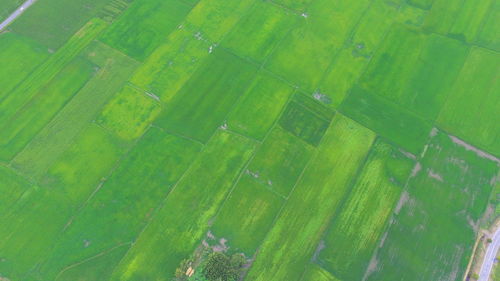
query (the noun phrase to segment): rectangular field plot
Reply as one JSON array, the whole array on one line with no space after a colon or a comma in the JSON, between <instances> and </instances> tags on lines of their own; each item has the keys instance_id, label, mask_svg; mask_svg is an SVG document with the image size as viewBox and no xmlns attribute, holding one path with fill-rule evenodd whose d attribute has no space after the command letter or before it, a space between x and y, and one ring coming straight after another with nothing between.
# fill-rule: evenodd
<instances>
[{"instance_id":1,"label":"rectangular field plot","mask_svg":"<svg viewBox=\"0 0 500 281\"><path fill-rule=\"evenodd\" d=\"M230 112L226 120L228 128L231 130L258 140L262 140L278 118L294 89L282 81L269 75L264 72L260 72L242 97Z\"/></svg>"},{"instance_id":2,"label":"rectangular field plot","mask_svg":"<svg viewBox=\"0 0 500 281\"><path fill-rule=\"evenodd\" d=\"M233 191L225 202L220 211L211 230L215 237L226 239L228 244L232 250L245 253L248 256L252 256L272 226L273 222L284 202L284 199L267 188L250 174L243 174Z\"/></svg>"},{"instance_id":3,"label":"rectangular field plot","mask_svg":"<svg viewBox=\"0 0 500 281\"><path fill-rule=\"evenodd\" d=\"M168 135L157 128L151 128L130 152L120 163L118 167L90 201L86 205L61 235L57 244L51 252L50 259L41 267L45 280L53 280L60 271L67 267L85 260L120 245L133 242L142 229L153 216L156 210L172 188L195 158L202 146L188 140ZM109 267L105 272L110 275L114 267ZM115 265L125 253L115 258Z\"/></svg>"},{"instance_id":4,"label":"rectangular field plot","mask_svg":"<svg viewBox=\"0 0 500 281\"><path fill-rule=\"evenodd\" d=\"M152 97L147 95L142 91L135 88L129 85L125 85L104 108L100 116L97 118L96 123L101 125L104 127L109 129L125 140L131 140L140 137L160 112L161 110L161 106L158 101Z\"/></svg>"},{"instance_id":5,"label":"rectangular field plot","mask_svg":"<svg viewBox=\"0 0 500 281\"><path fill-rule=\"evenodd\" d=\"M500 168L500 161L435 129L418 168L414 172L408 183L407 193L400 198L386 235L381 241L381 247L373 259L373 263L367 272L368 280L454 280L461 279L465 271L482 217L485 213L493 186L497 184Z\"/></svg>"},{"instance_id":6,"label":"rectangular field plot","mask_svg":"<svg viewBox=\"0 0 500 281\"><path fill-rule=\"evenodd\" d=\"M90 20L98 14L98 12L111 0L80 0L76 1L58 0L45 0L43 1L38 1L23 13L11 26L15 32L26 36L32 38L53 50L59 49L71 37Z\"/></svg>"},{"instance_id":7,"label":"rectangular field plot","mask_svg":"<svg viewBox=\"0 0 500 281\"><path fill-rule=\"evenodd\" d=\"M453 83L462 67L468 52L468 47L458 41L437 35L425 35L397 24L390 32L364 74L360 79L360 85L371 92L389 99L402 106L407 110L414 112L423 118L432 121L436 118L447 96L450 87Z\"/></svg>"},{"instance_id":8,"label":"rectangular field plot","mask_svg":"<svg viewBox=\"0 0 500 281\"><path fill-rule=\"evenodd\" d=\"M224 119L234 105L243 94L257 72L257 68L237 57L219 49L204 66L198 70L184 86L168 104L163 112L157 120L155 124L171 132L192 138L202 142L206 142L219 126L223 125Z\"/></svg>"},{"instance_id":9,"label":"rectangular field plot","mask_svg":"<svg viewBox=\"0 0 500 281\"><path fill-rule=\"evenodd\" d=\"M485 19L496 1L492 0L460 1L462 0L435 0L426 19L424 26L425 29L442 34L451 36L463 41L472 42L476 39L482 27Z\"/></svg>"},{"instance_id":10,"label":"rectangular field plot","mask_svg":"<svg viewBox=\"0 0 500 281\"><path fill-rule=\"evenodd\" d=\"M324 73L328 68L335 54L343 45L348 36L358 21L364 9L368 7L370 1L365 0L345 2L341 0L331 1L320 0L313 1L307 12L306 18L302 17L298 23L298 27L293 29L281 42L270 57L265 66L268 69L283 77L292 83L301 87L305 91L312 93L318 86Z\"/></svg>"},{"instance_id":11,"label":"rectangular field plot","mask_svg":"<svg viewBox=\"0 0 500 281\"><path fill-rule=\"evenodd\" d=\"M270 189L284 197L288 197L295 184L309 160L312 156L314 152L313 147L302 141L290 133L277 126L272 130L256 153L248 168L248 172L254 176L256 181L258 181Z\"/></svg>"},{"instance_id":12,"label":"rectangular field plot","mask_svg":"<svg viewBox=\"0 0 500 281\"><path fill-rule=\"evenodd\" d=\"M220 206L229 193L242 169L250 158L255 148L255 143L245 138L219 129L207 144L200 156L193 164L167 197L162 207L153 218L152 222L146 227L115 271L111 280L168 280L173 275L178 264L184 259L189 257L209 229L209 222L215 215Z\"/></svg>"},{"instance_id":13,"label":"rectangular field plot","mask_svg":"<svg viewBox=\"0 0 500 281\"><path fill-rule=\"evenodd\" d=\"M375 137L374 133L338 113L334 119L318 148L316 155L306 169L286 203L275 224L267 236L245 280L250 281L284 280L291 281L299 280L309 263L320 240L321 236L333 214L348 191L352 178L364 160L370 148Z\"/></svg>"},{"instance_id":14,"label":"rectangular field plot","mask_svg":"<svg viewBox=\"0 0 500 281\"><path fill-rule=\"evenodd\" d=\"M324 238L324 246L319 255L319 263L325 268L343 280L362 280L363 276L388 220L398 200L413 167L414 163L395 148L379 139L375 144L353 187L351 192L339 212L335 217Z\"/></svg>"},{"instance_id":15,"label":"rectangular field plot","mask_svg":"<svg viewBox=\"0 0 500 281\"><path fill-rule=\"evenodd\" d=\"M333 117L333 113L324 108L313 100L300 94L296 94L291 102L288 104L281 117L279 123L283 128L312 145L317 146L320 142L328 127L331 119Z\"/></svg>"},{"instance_id":16,"label":"rectangular field plot","mask_svg":"<svg viewBox=\"0 0 500 281\"><path fill-rule=\"evenodd\" d=\"M133 2L123 15L116 21L112 25L100 39L105 43L140 61L145 59L160 45L164 42L170 32L177 28L181 22L191 9L191 6L177 0L156 0L150 1L138 0Z\"/></svg>"},{"instance_id":17,"label":"rectangular field plot","mask_svg":"<svg viewBox=\"0 0 500 281\"><path fill-rule=\"evenodd\" d=\"M482 27L479 32L477 38L476 43L484 47L492 49L496 51L500 51L500 38L498 35L498 30L500 30L500 22L498 19L500 16L500 2L494 0L490 7L488 13L485 17L483 24L482 22Z\"/></svg>"},{"instance_id":18,"label":"rectangular field plot","mask_svg":"<svg viewBox=\"0 0 500 281\"><path fill-rule=\"evenodd\" d=\"M56 189L67 197L68 204L72 203L76 209L86 199L87 199L98 185L100 181L108 175L113 167L125 151L127 147L116 138L97 125L91 124L77 137L73 145L61 155L61 157L54 162L48 170L46 175L41 179L40 184L45 187L49 188Z\"/></svg>"},{"instance_id":19,"label":"rectangular field plot","mask_svg":"<svg viewBox=\"0 0 500 281\"><path fill-rule=\"evenodd\" d=\"M49 54L46 48L32 40L14 33L9 32L0 35L0 60L2 63L2 67L0 67L0 101L2 101L8 93L41 63L47 58Z\"/></svg>"},{"instance_id":20,"label":"rectangular field plot","mask_svg":"<svg viewBox=\"0 0 500 281\"><path fill-rule=\"evenodd\" d=\"M212 43L205 40L198 40L193 33L184 28L176 30L169 35L165 43L158 47L138 69L130 81L135 85L157 96L164 102L168 102L178 91L198 68L209 56L209 50Z\"/></svg>"},{"instance_id":21,"label":"rectangular field plot","mask_svg":"<svg viewBox=\"0 0 500 281\"><path fill-rule=\"evenodd\" d=\"M251 10L236 26L223 41L221 45L231 50L240 56L247 57L259 62L263 62L287 33L295 24L299 18L297 14L268 2L259 2L253 6Z\"/></svg>"},{"instance_id":22,"label":"rectangular field plot","mask_svg":"<svg viewBox=\"0 0 500 281\"><path fill-rule=\"evenodd\" d=\"M73 59L104 29L106 25L103 21L96 19L89 22L68 41L65 45L52 55L40 65L25 79L4 98L0 104L0 124L2 124L11 117L28 101L47 83L51 80Z\"/></svg>"},{"instance_id":23,"label":"rectangular field plot","mask_svg":"<svg viewBox=\"0 0 500 281\"><path fill-rule=\"evenodd\" d=\"M79 58L71 62L48 83L37 92L32 99L19 109L11 119L6 122L4 126L0 126L0 159L7 160L11 160L57 113L87 82L95 73L95 66L86 60Z\"/></svg>"},{"instance_id":24,"label":"rectangular field plot","mask_svg":"<svg viewBox=\"0 0 500 281\"><path fill-rule=\"evenodd\" d=\"M24 173L30 174L33 178L38 179L43 176L46 170L70 145L75 136L90 123L114 94L119 91L123 84L130 76L137 65L133 60L112 49L101 43L94 43L86 51L85 57L100 67L99 71L94 76L66 105L32 140L13 160L12 165Z\"/></svg>"},{"instance_id":25,"label":"rectangular field plot","mask_svg":"<svg viewBox=\"0 0 500 281\"><path fill-rule=\"evenodd\" d=\"M378 134L386 138L410 152L416 154L421 152L431 130L431 124L384 99L366 91L357 86L355 86L349 95L341 105L339 110L344 114L376 132Z\"/></svg>"},{"instance_id":26,"label":"rectangular field plot","mask_svg":"<svg viewBox=\"0 0 500 281\"><path fill-rule=\"evenodd\" d=\"M462 138L471 143L481 148L500 157L500 117L499 113L500 103L500 95L498 94L500 89L499 77L500 71L500 60L498 54L492 51L480 48L473 48L459 76L451 90L447 101L438 119L438 124L447 131Z\"/></svg>"}]
</instances>

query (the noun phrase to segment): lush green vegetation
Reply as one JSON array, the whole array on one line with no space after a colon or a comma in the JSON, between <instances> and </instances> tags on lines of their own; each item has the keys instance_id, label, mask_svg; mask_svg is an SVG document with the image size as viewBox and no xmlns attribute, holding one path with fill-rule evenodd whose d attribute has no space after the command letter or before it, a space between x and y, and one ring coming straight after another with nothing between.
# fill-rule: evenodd
<instances>
[{"instance_id":1,"label":"lush green vegetation","mask_svg":"<svg viewBox=\"0 0 500 281\"><path fill-rule=\"evenodd\" d=\"M392 281L462 280L478 231L499 216L500 161L499 2L494 0L272 0L39 0L0 35L0 281L17 281L201 281L233 281L241 277L246 281ZM20 0L0 0L0 22L20 4Z\"/></svg>"}]
</instances>

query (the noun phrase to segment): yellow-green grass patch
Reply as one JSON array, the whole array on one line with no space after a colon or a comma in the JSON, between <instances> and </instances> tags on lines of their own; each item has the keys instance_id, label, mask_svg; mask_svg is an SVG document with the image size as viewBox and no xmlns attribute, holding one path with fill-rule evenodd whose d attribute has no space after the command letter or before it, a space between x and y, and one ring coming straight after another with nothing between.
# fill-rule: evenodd
<instances>
[{"instance_id":1,"label":"yellow-green grass patch","mask_svg":"<svg viewBox=\"0 0 500 281\"><path fill-rule=\"evenodd\" d=\"M102 108L130 76L137 65L134 61L101 43L94 43L86 51L86 58L100 67L99 71L93 77L67 104L32 140L13 160L12 165L16 168L36 179L40 178L46 170L70 145L75 136L93 120Z\"/></svg>"},{"instance_id":2,"label":"yellow-green grass patch","mask_svg":"<svg viewBox=\"0 0 500 281\"><path fill-rule=\"evenodd\" d=\"M57 245L50 252L50 257L42 268L43 275L46 280L53 280L60 271L69 266L83 261L122 244L132 243L154 215L156 210L175 184L186 170L201 149L201 145L188 140L166 134L159 129L152 127L146 133L131 150L94 196L79 213L73 218L72 222L59 237ZM114 267L101 270L110 276ZM116 257L115 265L125 253Z\"/></svg>"},{"instance_id":3,"label":"yellow-green grass patch","mask_svg":"<svg viewBox=\"0 0 500 281\"><path fill-rule=\"evenodd\" d=\"M233 252L243 252L248 256L252 256L271 228L274 220L282 206L284 199L280 196L271 191L251 175L246 173L241 178L236 185L235 188L223 205L219 213L211 230L215 237L226 239L228 244Z\"/></svg>"},{"instance_id":4,"label":"yellow-green grass patch","mask_svg":"<svg viewBox=\"0 0 500 281\"><path fill-rule=\"evenodd\" d=\"M165 129L169 132L175 133L195 139L202 142L206 142L219 126L222 126L225 118L233 106L244 93L254 77L257 71L256 67L229 53L219 49L212 55L210 60L202 67L197 70L191 78L169 103L165 107L165 109L155 122L156 125Z\"/></svg>"},{"instance_id":5,"label":"yellow-green grass patch","mask_svg":"<svg viewBox=\"0 0 500 281\"><path fill-rule=\"evenodd\" d=\"M230 112L227 118L227 127L231 130L258 140L262 140L278 118L293 91L292 87L280 80L264 72L260 72L242 97Z\"/></svg>"},{"instance_id":6,"label":"yellow-green grass patch","mask_svg":"<svg viewBox=\"0 0 500 281\"><path fill-rule=\"evenodd\" d=\"M138 0L133 2L120 18L113 23L110 27L100 38L103 42L135 59L142 61L146 59L153 51L165 41L169 33L176 29L191 9L190 6L178 0L156 0L150 1Z\"/></svg>"},{"instance_id":7,"label":"yellow-green grass patch","mask_svg":"<svg viewBox=\"0 0 500 281\"><path fill-rule=\"evenodd\" d=\"M126 140L132 140L140 137L161 111L161 107L158 101L146 94L141 90L136 89L133 85L125 85L120 92L118 92L104 108L102 112L95 122L114 132L120 137Z\"/></svg>"},{"instance_id":8,"label":"yellow-green grass patch","mask_svg":"<svg viewBox=\"0 0 500 281\"><path fill-rule=\"evenodd\" d=\"M241 56L249 58L259 62L264 62L265 60L287 33L295 24L299 18L299 15L269 2L262 2L260 1L255 4L250 11L232 30L220 45L231 50Z\"/></svg>"},{"instance_id":9,"label":"yellow-green grass patch","mask_svg":"<svg viewBox=\"0 0 500 281\"><path fill-rule=\"evenodd\" d=\"M333 214L348 191L352 179L365 158L375 137L374 133L342 115L337 114L334 118L319 147L316 155L311 161L286 203L275 224L267 236L246 278L247 281L262 280L285 280L290 281L299 280L309 263L320 240L321 236Z\"/></svg>"},{"instance_id":10,"label":"yellow-green grass patch","mask_svg":"<svg viewBox=\"0 0 500 281\"><path fill-rule=\"evenodd\" d=\"M441 128L497 156L500 156L500 117L499 113L500 103L500 84L498 79L500 72L500 58L496 52L490 50L474 47L471 52L455 83L451 89L446 103L443 108L437 121Z\"/></svg>"},{"instance_id":11,"label":"yellow-green grass patch","mask_svg":"<svg viewBox=\"0 0 500 281\"><path fill-rule=\"evenodd\" d=\"M368 266L373 253L396 204L400 196L412 169L415 163L392 146L379 139L375 144L354 185L351 192L335 217L324 238L325 247L319 253L320 264L338 277L344 280L362 280L365 271Z\"/></svg>"},{"instance_id":12,"label":"yellow-green grass patch","mask_svg":"<svg viewBox=\"0 0 500 281\"><path fill-rule=\"evenodd\" d=\"M46 48L40 45L33 40L27 38L14 33L9 32L9 33L0 34L0 60L3 64L0 68L0 101L19 83L27 76L41 63L47 58L49 54Z\"/></svg>"},{"instance_id":13,"label":"yellow-green grass patch","mask_svg":"<svg viewBox=\"0 0 500 281\"><path fill-rule=\"evenodd\" d=\"M338 279L330 273L316 264L312 263L310 264L309 264L304 274L300 280L303 281L341 281Z\"/></svg>"},{"instance_id":14,"label":"yellow-green grass patch","mask_svg":"<svg viewBox=\"0 0 500 281\"><path fill-rule=\"evenodd\" d=\"M10 161L22 148L28 144L31 140L57 113L87 82L96 73L95 66L88 61L81 58L77 58L64 67L53 79L44 86L22 107L2 126L0 126L0 159Z\"/></svg>"},{"instance_id":15,"label":"yellow-green grass patch","mask_svg":"<svg viewBox=\"0 0 500 281\"><path fill-rule=\"evenodd\" d=\"M312 146L302 141L287 131L278 126L272 130L256 153L248 168L247 172L253 176L255 180L284 197L288 197L295 184L309 160L312 156L314 151Z\"/></svg>"},{"instance_id":16,"label":"yellow-green grass patch","mask_svg":"<svg viewBox=\"0 0 500 281\"><path fill-rule=\"evenodd\" d=\"M0 164L0 192L3 196L0 196L0 214L4 214L8 213L9 209L20 199L22 194L32 186L30 183L17 173L10 168ZM0 215L0 219L1 217L4 215Z\"/></svg>"},{"instance_id":17,"label":"yellow-green grass patch","mask_svg":"<svg viewBox=\"0 0 500 281\"><path fill-rule=\"evenodd\" d=\"M209 228L209 222L215 215L220 206L229 193L237 177L255 149L255 143L241 136L230 133L219 129L207 144L200 156L193 164L167 197L163 205L151 222L141 234L115 271L111 280L154 280L163 281L170 280L180 261L190 256Z\"/></svg>"}]
</instances>

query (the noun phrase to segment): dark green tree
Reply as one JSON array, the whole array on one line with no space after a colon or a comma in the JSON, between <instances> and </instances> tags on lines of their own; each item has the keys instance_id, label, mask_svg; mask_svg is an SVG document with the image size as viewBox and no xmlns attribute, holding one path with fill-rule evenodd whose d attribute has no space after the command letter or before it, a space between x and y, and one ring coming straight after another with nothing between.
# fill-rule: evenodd
<instances>
[{"instance_id":1,"label":"dark green tree","mask_svg":"<svg viewBox=\"0 0 500 281\"><path fill-rule=\"evenodd\" d=\"M236 254L231 257L219 252L213 252L208 258L208 260L203 270L203 275L210 281L233 281L238 279L242 267L246 262L244 256L240 254Z\"/></svg>"}]
</instances>

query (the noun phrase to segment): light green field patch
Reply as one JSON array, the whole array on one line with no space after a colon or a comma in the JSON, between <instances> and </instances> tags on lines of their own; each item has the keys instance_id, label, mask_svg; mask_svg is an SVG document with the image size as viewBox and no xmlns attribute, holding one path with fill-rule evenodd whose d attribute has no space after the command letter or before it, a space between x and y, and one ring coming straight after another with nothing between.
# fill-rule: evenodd
<instances>
[{"instance_id":1,"label":"light green field patch","mask_svg":"<svg viewBox=\"0 0 500 281\"><path fill-rule=\"evenodd\" d=\"M499 161L489 157L483 152L471 148L465 144L435 129L433 133L426 151L420 161L420 169L416 169L408 183L407 193L399 201L382 247L374 258L375 262L369 271L367 280L451 280L461 279L467 266L478 230L480 220L485 213L493 186L497 183L500 174Z\"/></svg>"},{"instance_id":2,"label":"light green field patch","mask_svg":"<svg viewBox=\"0 0 500 281\"><path fill-rule=\"evenodd\" d=\"M464 41L470 42L475 40L482 26L483 21L486 17L491 7L495 1L491 0L477 0L473 1L451 0L435 0L435 1L425 22L424 27L429 30L445 35L449 34L449 35Z\"/></svg>"},{"instance_id":3,"label":"light green field patch","mask_svg":"<svg viewBox=\"0 0 500 281\"><path fill-rule=\"evenodd\" d=\"M248 139L219 129L207 144L201 155L193 164L168 196L162 207L152 221L142 233L115 271L111 280L151 280L166 281L170 279L181 260L189 257L209 229L209 221L215 216L217 211L229 192L234 182L253 152L255 144Z\"/></svg>"},{"instance_id":4,"label":"light green field patch","mask_svg":"<svg viewBox=\"0 0 500 281\"><path fill-rule=\"evenodd\" d=\"M357 178L352 190L343 206L335 217L324 238L325 248L321 250L319 257L322 266L343 280L362 280L364 273L369 263L374 250L377 246L378 241L404 187L414 165L413 161L409 159L396 149L380 140L374 144L368 159Z\"/></svg>"},{"instance_id":5,"label":"light green field patch","mask_svg":"<svg viewBox=\"0 0 500 281\"><path fill-rule=\"evenodd\" d=\"M243 96L231 111L228 116L226 121L229 129L247 136L254 138L258 140L262 140L279 116L293 91L293 88L282 81L269 75L262 71L254 80Z\"/></svg>"},{"instance_id":6,"label":"light green field patch","mask_svg":"<svg viewBox=\"0 0 500 281\"><path fill-rule=\"evenodd\" d=\"M291 102L287 106L279 122L279 123L283 128L312 145L317 146L320 142L327 129L330 122L331 116L325 116L328 112L324 111L319 104L315 104L313 100L306 97L298 93ZM318 111L313 109L318 108Z\"/></svg>"},{"instance_id":7,"label":"light green field patch","mask_svg":"<svg viewBox=\"0 0 500 281\"><path fill-rule=\"evenodd\" d=\"M299 16L291 11L284 9L269 2L260 2L259 0L251 10L236 26L225 39L221 45L231 50L240 56L247 57L259 62L263 62L287 33L296 23Z\"/></svg>"},{"instance_id":8,"label":"light green field patch","mask_svg":"<svg viewBox=\"0 0 500 281\"><path fill-rule=\"evenodd\" d=\"M385 97L428 120L433 121L436 117L446 99L449 88L456 78L467 56L468 49L465 45L458 41L437 35L426 36L422 33L397 25L390 32L382 45L380 50L369 65L366 71L360 80L360 86L374 93Z\"/></svg>"},{"instance_id":9,"label":"light green field patch","mask_svg":"<svg viewBox=\"0 0 500 281\"><path fill-rule=\"evenodd\" d=\"M157 48L139 68L131 79L132 83L147 91L155 94L165 103L169 102L170 100L205 60L209 55L210 42L203 40L198 40L194 34L184 29L178 29L170 34L167 39L166 43Z\"/></svg>"},{"instance_id":10,"label":"light green field patch","mask_svg":"<svg viewBox=\"0 0 500 281\"><path fill-rule=\"evenodd\" d=\"M162 0L144 1L138 0L133 2L130 6L120 18L112 24L110 28L99 38L105 43L140 61L144 60L159 46L164 42L169 33L179 26L181 22L191 9L189 5L177 0Z\"/></svg>"},{"instance_id":11,"label":"light green field patch","mask_svg":"<svg viewBox=\"0 0 500 281\"><path fill-rule=\"evenodd\" d=\"M242 252L249 256L253 255L269 230L282 205L285 201L280 196L272 192L257 181L250 174L244 174L238 182L234 189L222 207L211 230L215 237L227 239L229 245L233 251Z\"/></svg>"},{"instance_id":12,"label":"light green field patch","mask_svg":"<svg viewBox=\"0 0 500 281\"><path fill-rule=\"evenodd\" d=\"M243 94L257 72L257 68L237 57L222 50L218 50L204 66L200 68L168 104L163 112L154 124L165 129L170 132L190 137L202 142L206 142L219 126L222 126L225 118L233 106Z\"/></svg>"},{"instance_id":13,"label":"light green field patch","mask_svg":"<svg viewBox=\"0 0 500 281\"><path fill-rule=\"evenodd\" d=\"M65 44L76 33L89 21L98 14L98 12L111 0L80 0L76 1L58 0L46 0L42 1L38 1L31 6L10 26L17 33L33 39L50 48L55 51Z\"/></svg>"},{"instance_id":14,"label":"light green field patch","mask_svg":"<svg viewBox=\"0 0 500 281\"><path fill-rule=\"evenodd\" d=\"M23 172L28 174L34 178L39 179L43 175L46 170L70 145L75 136L82 130L93 120L112 95L116 93L137 66L134 61L101 43L95 43L88 48L88 55L85 57L101 68L94 76L48 124L32 140L13 160L12 165Z\"/></svg>"},{"instance_id":15,"label":"light green field patch","mask_svg":"<svg viewBox=\"0 0 500 281\"><path fill-rule=\"evenodd\" d=\"M313 1L307 13L307 18L302 18L298 28L293 29L282 41L265 66L272 71L282 76L292 83L301 87L306 91L311 93L315 90L322 78L323 74L327 69L335 54L343 45L349 34L358 21L362 13L360 12L368 7L370 1L364 0L352 2L348 2L340 0L332 1L318 0L320 1Z\"/></svg>"},{"instance_id":16,"label":"light green field patch","mask_svg":"<svg viewBox=\"0 0 500 281\"><path fill-rule=\"evenodd\" d=\"M311 263L308 266L302 277L301 281L341 281L335 277L327 271L320 267L320 266Z\"/></svg>"},{"instance_id":17,"label":"light green field patch","mask_svg":"<svg viewBox=\"0 0 500 281\"><path fill-rule=\"evenodd\" d=\"M94 196L74 219L61 235L57 244L51 252L50 259L44 264L42 272L46 280L54 280L58 272L71 265L81 262L109 249L121 244L132 243L150 220L161 203L195 158L202 146L188 140L168 135L157 128L152 127L139 141L122 161L119 166ZM107 274L111 274L113 267L100 269ZM121 253L112 263L117 264L125 253Z\"/></svg>"},{"instance_id":18,"label":"light green field patch","mask_svg":"<svg viewBox=\"0 0 500 281\"><path fill-rule=\"evenodd\" d=\"M274 0L273 3L275 3L277 5L281 6L285 9L287 8L292 9L298 11L304 11L310 4L310 3L314 1L315 0Z\"/></svg>"},{"instance_id":19,"label":"light green field patch","mask_svg":"<svg viewBox=\"0 0 500 281\"><path fill-rule=\"evenodd\" d=\"M0 101L19 83L41 63L48 57L48 52L45 48L34 41L14 33L5 33L0 35L0 60L3 64L0 68Z\"/></svg>"},{"instance_id":20,"label":"light green field patch","mask_svg":"<svg viewBox=\"0 0 500 281\"><path fill-rule=\"evenodd\" d=\"M500 107L500 86L498 76L500 73L500 58L497 53L486 49L478 48L473 48L454 85L451 90L447 101L438 119L438 124L444 129L498 156L500 155L500 116L497 111Z\"/></svg>"},{"instance_id":21,"label":"light green field patch","mask_svg":"<svg viewBox=\"0 0 500 281\"><path fill-rule=\"evenodd\" d=\"M120 259L128 250L130 245L126 244L103 253L83 262L69 266L56 277L55 281L85 281L108 280L111 275L111 269L117 265Z\"/></svg>"},{"instance_id":22,"label":"light green field patch","mask_svg":"<svg viewBox=\"0 0 500 281\"><path fill-rule=\"evenodd\" d=\"M8 213L8 210L20 199L22 194L31 187L31 184L24 179L19 175L11 169L5 166L0 164L0 192L3 196L0 196L0 214L3 214ZM0 215L1 219L2 215Z\"/></svg>"},{"instance_id":23,"label":"light green field patch","mask_svg":"<svg viewBox=\"0 0 500 281\"><path fill-rule=\"evenodd\" d=\"M96 121L99 124L109 129L125 140L132 140L140 137L161 111L161 105L152 97L147 95L143 92L130 85L125 85L104 108L103 111Z\"/></svg>"},{"instance_id":24,"label":"light green field patch","mask_svg":"<svg viewBox=\"0 0 500 281\"><path fill-rule=\"evenodd\" d=\"M195 30L204 40L208 40L217 43L230 31L241 18L243 16L248 13L250 9L257 1L253 0L228 1L226 0L200 0L188 15L184 24L190 28L190 30Z\"/></svg>"},{"instance_id":25,"label":"light green field patch","mask_svg":"<svg viewBox=\"0 0 500 281\"><path fill-rule=\"evenodd\" d=\"M349 95L341 105L339 110L344 114L376 132L378 134L388 139L392 142L412 153L417 154L421 152L431 130L432 125L415 115L395 105L387 100L372 94L364 90L357 86L355 86Z\"/></svg>"},{"instance_id":26,"label":"light green field patch","mask_svg":"<svg viewBox=\"0 0 500 281\"><path fill-rule=\"evenodd\" d=\"M0 126L0 159L10 160L26 146L31 140L57 113L85 84L96 72L93 65L88 61L80 58L77 58L63 69L49 82L36 93L32 99L19 109L11 119L6 122L4 126Z\"/></svg>"},{"instance_id":27,"label":"light green field patch","mask_svg":"<svg viewBox=\"0 0 500 281\"><path fill-rule=\"evenodd\" d=\"M76 209L92 193L102 179L107 176L125 150L124 144L121 143L113 136L97 125L92 124L77 137L75 143L66 151L61 156L49 169L47 173L40 182L42 186L56 189L67 196L68 204L73 205Z\"/></svg>"},{"instance_id":28,"label":"light green field patch","mask_svg":"<svg viewBox=\"0 0 500 281\"><path fill-rule=\"evenodd\" d=\"M73 59L106 27L106 23L98 19L94 19L85 25L81 30L74 34L72 38L61 48L56 53L52 55L31 73L25 80L9 93L7 97L3 99L0 105L0 124L4 124L10 118L27 102L46 84L51 80Z\"/></svg>"},{"instance_id":29,"label":"light green field patch","mask_svg":"<svg viewBox=\"0 0 500 281\"><path fill-rule=\"evenodd\" d=\"M256 153L248 168L250 173L255 177L255 180L284 197L288 197L295 184L309 160L313 154L313 147L301 141L293 135L278 126L272 130Z\"/></svg>"},{"instance_id":30,"label":"light green field patch","mask_svg":"<svg viewBox=\"0 0 500 281\"><path fill-rule=\"evenodd\" d=\"M245 280L250 281L284 280L291 281L300 280L319 242L325 228L339 204L345 196L352 178L368 152L375 137L374 133L342 115L337 114L318 148L317 154L311 161L290 197L288 199L274 226L267 236Z\"/></svg>"}]
</instances>

